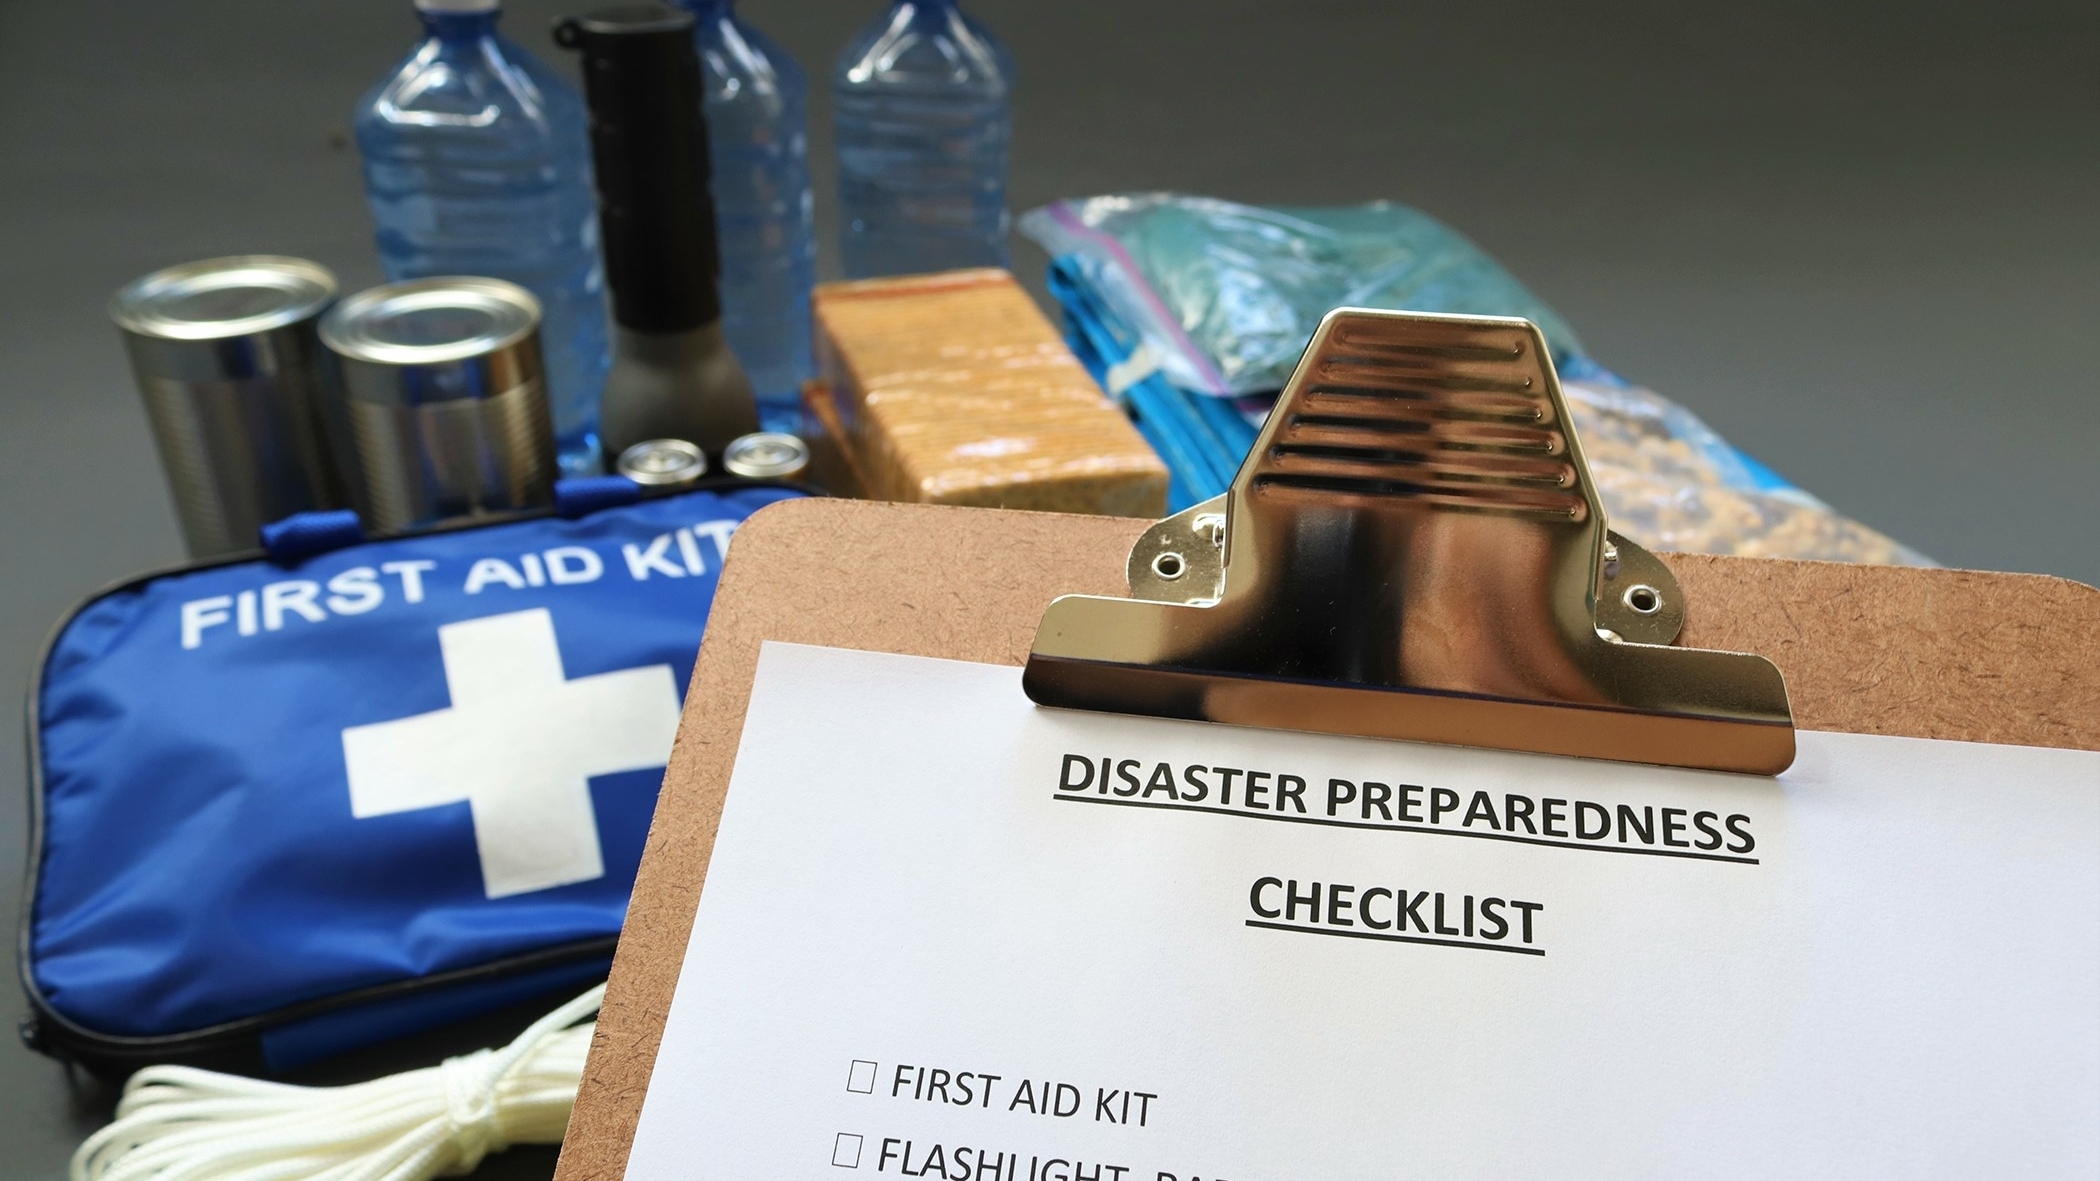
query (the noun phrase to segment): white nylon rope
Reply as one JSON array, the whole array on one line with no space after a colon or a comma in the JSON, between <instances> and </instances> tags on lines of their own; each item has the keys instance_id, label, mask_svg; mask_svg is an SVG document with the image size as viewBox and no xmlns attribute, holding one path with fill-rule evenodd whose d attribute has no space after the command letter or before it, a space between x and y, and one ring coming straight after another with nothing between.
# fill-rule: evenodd
<instances>
[{"instance_id":1,"label":"white nylon rope","mask_svg":"<svg viewBox=\"0 0 2100 1181\"><path fill-rule=\"evenodd\" d=\"M176 1066L153 1066L138 1071L127 1083L114 1121L83 1143L71 1161L70 1181L416 1181L471 1172L487 1153L523 1143L556 1143L562 1138L576 1094L594 1025L605 987L601 984L539 1020L503 1049L486 1049L427 1068L342 1087L302 1087Z\"/></svg>"}]
</instances>

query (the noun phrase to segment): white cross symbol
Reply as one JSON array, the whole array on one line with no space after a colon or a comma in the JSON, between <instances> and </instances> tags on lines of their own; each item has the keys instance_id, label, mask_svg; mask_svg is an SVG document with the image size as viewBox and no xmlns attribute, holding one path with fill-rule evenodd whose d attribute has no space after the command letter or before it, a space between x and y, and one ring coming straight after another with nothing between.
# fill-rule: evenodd
<instances>
[{"instance_id":1,"label":"white cross symbol","mask_svg":"<svg viewBox=\"0 0 2100 1181\"><path fill-rule=\"evenodd\" d=\"M595 879L605 872L588 781L591 776L663 766L671 748L681 709L672 670L664 663L565 680L551 616L544 608L443 625L437 630L452 704L447 708L388 722L346 728L342 735L353 815L364 818L467 801L471 810L486 895L491 899Z\"/></svg>"}]
</instances>

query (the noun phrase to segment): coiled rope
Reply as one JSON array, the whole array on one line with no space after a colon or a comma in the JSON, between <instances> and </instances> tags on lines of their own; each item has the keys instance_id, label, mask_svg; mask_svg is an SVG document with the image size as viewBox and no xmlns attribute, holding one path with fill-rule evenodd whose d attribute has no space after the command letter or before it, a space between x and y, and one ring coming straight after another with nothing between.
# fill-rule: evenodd
<instances>
[{"instance_id":1,"label":"coiled rope","mask_svg":"<svg viewBox=\"0 0 2100 1181\"><path fill-rule=\"evenodd\" d=\"M603 992L602 984L537 1021L505 1048L479 1051L431 1067L349 1086L308 1088L177 1066L150 1066L128 1080L114 1121L83 1143L71 1160L71 1181L416 1181L471 1172L487 1153L523 1143L557 1143L563 1135L577 1091Z\"/></svg>"}]
</instances>

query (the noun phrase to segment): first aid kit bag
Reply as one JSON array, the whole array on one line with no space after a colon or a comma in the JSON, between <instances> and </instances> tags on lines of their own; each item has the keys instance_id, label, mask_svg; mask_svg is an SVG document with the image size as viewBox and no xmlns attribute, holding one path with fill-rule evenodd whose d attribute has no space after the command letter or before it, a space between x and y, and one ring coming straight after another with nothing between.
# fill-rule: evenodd
<instances>
[{"instance_id":1,"label":"first aid kit bag","mask_svg":"<svg viewBox=\"0 0 2100 1181\"><path fill-rule=\"evenodd\" d=\"M311 554L199 564L141 577L94 595L62 622L40 663L30 699L31 865L22 924L21 971L32 1009L23 1034L34 1048L104 1070L175 1061L264 1074L557 990L579 988L605 973L623 917L718 575L737 526L768 503L805 494L790 486L735 483L598 508L349 544Z\"/></svg>"}]
</instances>

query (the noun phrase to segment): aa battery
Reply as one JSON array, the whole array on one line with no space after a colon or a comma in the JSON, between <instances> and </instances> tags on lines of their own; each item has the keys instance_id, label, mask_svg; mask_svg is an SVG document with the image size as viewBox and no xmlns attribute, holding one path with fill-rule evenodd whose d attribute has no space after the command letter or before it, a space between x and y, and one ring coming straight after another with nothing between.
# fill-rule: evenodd
<instances>
[{"instance_id":1,"label":"aa battery","mask_svg":"<svg viewBox=\"0 0 2100 1181\"><path fill-rule=\"evenodd\" d=\"M114 294L109 309L125 340L189 553L204 557L254 548L259 526L300 511L340 507L343 491L329 451L324 420L330 376L316 334L316 321L336 295L336 277L318 264L290 257L254 255L217 258L174 266L140 278Z\"/></svg>"},{"instance_id":2,"label":"aa battery","mask_svg":"<svg viewBox=\"0 0 2100 1181\"><path fill-rule=\"evenodd\" d=\"M810 451L803 439L791 434L770 432L757 432L734 439L723 451L723 468L728 473L750 479L792 480L800 478L809 467Z\"/></svg>"},{"instance_id":3,"label":"aa battery","mask_svg":"<svg viewBox=\"0 0 2100 1181\"><path fill-rule=\"evenodd\" d=\"M647 488L658 491L675 491L691 486L707 474L708 464L705 454L697 445L682 439L657 439L640 442L624 450L617 459L616 471Z\"/></svg>"},{"instance_id":4,"label":"aa battery","mask_svg":"<svg viewBox=\"0 0 2100 1181\"><path fill-rule=\"evenodd\" d=\"M320 336L341 363L343 396L336 423L344 441L353 500L370 527L379 532L395 532L467 516L550 505L558 463L538 341L541 307L528 290L514 284L489 278L446 277L383 285L344 299L322 320Z\"/></svg>"}]
</instances>

